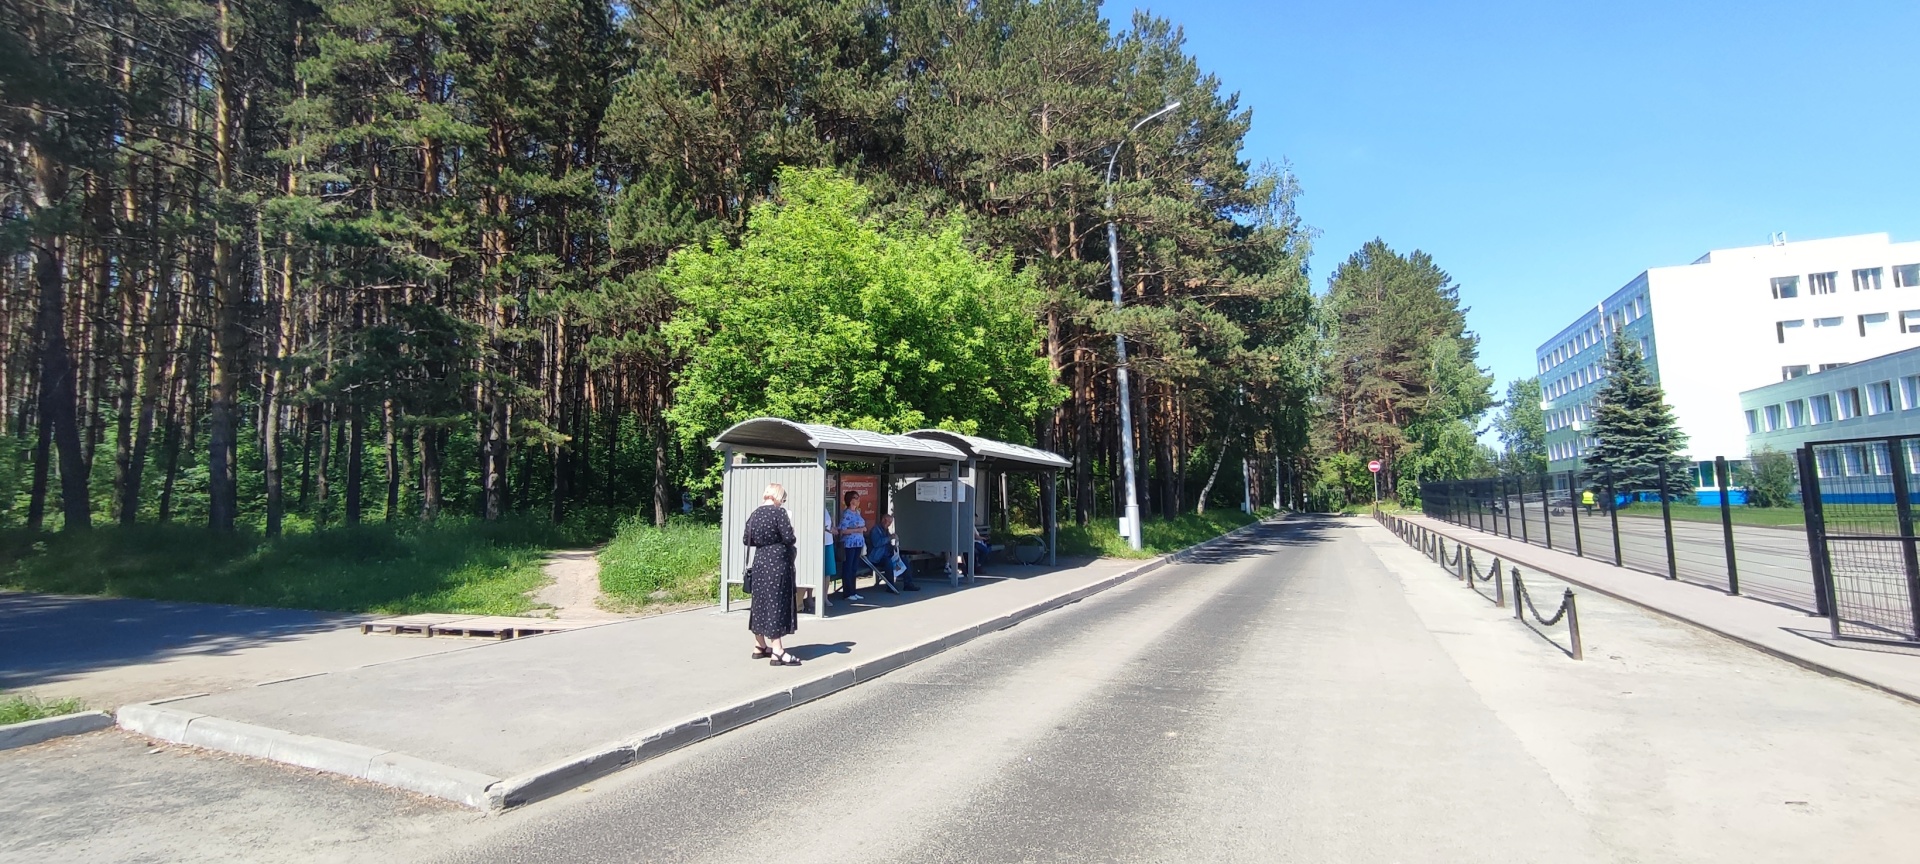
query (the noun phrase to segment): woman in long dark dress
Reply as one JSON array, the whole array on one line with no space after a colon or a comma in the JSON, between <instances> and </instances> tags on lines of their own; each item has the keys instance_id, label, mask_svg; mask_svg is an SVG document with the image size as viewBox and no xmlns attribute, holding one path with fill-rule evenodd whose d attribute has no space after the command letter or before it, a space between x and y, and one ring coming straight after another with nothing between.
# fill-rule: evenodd
<instances>
[{"instance_id":1,"label":"woman in long dark dress","mask_svg":"<svg viewBox=\"0 0 1920 864\"><path fill-rule=\"evenodd\" d=\"M787 494L779 484L769 484L763 494L763 504L749 515L743 533L743 541L750 548L751 559L746 577L751 595L749 626L757 645L753 659L768 658L773 666L799 666L802 662L784 650L781 638L796 631L798 619L795 601L797 539L790 519L783 507Z\"/></svg>"}]
</instances>

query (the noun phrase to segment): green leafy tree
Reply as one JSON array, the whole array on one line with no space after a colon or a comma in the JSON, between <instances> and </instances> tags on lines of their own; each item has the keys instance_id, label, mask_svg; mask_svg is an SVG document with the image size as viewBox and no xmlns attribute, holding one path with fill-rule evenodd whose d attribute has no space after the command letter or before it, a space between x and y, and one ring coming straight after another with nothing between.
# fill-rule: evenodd
<instances>
[{"instance_id":1,"label":"green leafy tree","mask_svg":"<svg viewBox=\"0 0 1920 864\"><path fill-rule=\"evenodd\" d=\"M1510 382L1500 413L1494 423L1506 450L1507 468L1512 471L1530 475L1544 472L1548 465L1545 437L1545 417L1541 408L1542 388L1537 376Z\"/></svg>"},{"instance_id":2,"label":"green leafy tree","mask_svg":"<svg viewBox=\"0 0 1920 864\"><path fill-rule=\"evenodd\" d=\"M1477 366L1477 336L1465 329L1465 315L1450 277L1420 250L1403 256L1376 238L1336 269L1322 313L1327 331L1324 350L1322 448L1382 459L1383 495L1399 496L1401 483L1467 477L1486 466L1475 438L1474 423L1491 405L1492 378Z\"/></svg>"},{"instance_id":3,"label":"green leafy tree","mask_svg":"<svg viewBox=\"0 0 1920 864\"><path fill-rule=\"evenodd\" d=\"M1671 496L1685 495L1693 489L1687 464L1679 455L1687 440L1679 429L1661 387L1652 380L1636 341L1617 337L1611 340L1603 367L1607 378L1596 403L1594 432L1599 444L1583 459L1587 468L1602 476L1610 476L1615 490L1660 491L1659 469L1664 464L1669 472L1665 493Z\"/></svg>"},{"instance_id":4,"label":"green leafy tree","mask_svg":"<svg viewBox=\"0 0 1920 864\"><path fill-rule=\"evenodd\" d=\"M1027 439L1032 420L1062 398L1040 349L1036 312L1042 300L1029 275L1016 274L1006 258L985 258L966 244L963 219L950 218L934 225L886 224L863 216L869 191L827 169L785 169L780 176L780 200L756 206L738 246L722 241L674 254L663 278L681 305L664 333L687 360L677 379L676 403L668 415L685 447L697 448L726 425L763 414L893 433L934 426L1010 440Z\"/></svg>"},{"instance_id":5,"label":"green leafy tree","mask_svg":"<svg viewBox=\"0 0 1920 864\"><path fill-rule=\"evenodd\" d=\"M1789 506L1798 481L1796 465L1790 455L1766 446L1749 454L1746 467L1740 479L1747 488L1747 505L1765 508Z\"/></svg>"}]
</instances>

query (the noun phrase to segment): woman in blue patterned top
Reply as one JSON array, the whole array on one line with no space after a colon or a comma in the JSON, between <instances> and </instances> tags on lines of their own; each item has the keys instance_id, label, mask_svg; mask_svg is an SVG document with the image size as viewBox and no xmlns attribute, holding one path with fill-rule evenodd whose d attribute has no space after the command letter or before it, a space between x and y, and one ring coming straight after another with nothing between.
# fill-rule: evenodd
<instances>
[{"instance_id":1,"label":"woman in blue patterned top","mask_svg":"<svg viewBox=\"0 0 1920 864\"><path fill-rule=\"evenodd\" d=\"M838 595L850 601L859 601L865 598L855 592L856 584L855 569L865 545L865 521L855 504L860 494L856 491L847 491L843 496L843 508L838 526L841 543L839 570L841 581L841 590Z\"/></svg>"}]
</instances>

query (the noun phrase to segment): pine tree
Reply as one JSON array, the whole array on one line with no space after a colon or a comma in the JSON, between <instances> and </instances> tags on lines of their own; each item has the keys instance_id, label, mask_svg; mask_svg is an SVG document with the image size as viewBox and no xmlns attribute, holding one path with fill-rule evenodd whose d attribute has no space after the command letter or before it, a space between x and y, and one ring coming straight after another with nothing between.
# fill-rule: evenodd
<instances>
[{"instance_id":1,"label":"pine tree","mask_svg":"<svg viewBox=\"0 0 1920 864\"><path fill-rule=\"evenodd\" d=\"M1679 455L1687 440L1679 429L1661 387L1652 380L1636 341L1616 336L1612 339L1604 365L1606 381L1596 402L1594 434L1599 443L1583 460L1589 471L1619 492L1660 490L1660 465L1668 468L1667 495L1682 495L1692 489L1686 462Z\"/></svg>"}]
</instances>

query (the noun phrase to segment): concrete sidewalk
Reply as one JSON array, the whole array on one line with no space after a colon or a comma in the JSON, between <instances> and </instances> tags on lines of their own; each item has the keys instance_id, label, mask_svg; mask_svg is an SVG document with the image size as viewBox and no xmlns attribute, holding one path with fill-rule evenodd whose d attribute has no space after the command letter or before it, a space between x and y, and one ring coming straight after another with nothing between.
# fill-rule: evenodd
<instances>
[{"instance_id":1,"label":"concrete sidewalk","mask_svg":"<svg viewBox=\"0 0 1920 864\"><path fill-rule=\"evenodd\" d=\"M1416 515L1394 516L1457 542L1464 542L1519 567L1555 576L1563 581L1662 613L1806 667L1865 684L1920 703L1920 651L1869 643L1832 640L1826 619L1751 598L1737 596L1612 565L1609 561L1582 558Z\"/></svg>"},{"instance_id":2,"label":"concrete sidewalk","mask_svg":"<svg viewBox=\"0 0 1920 864\"><path fill-rule=\"evenodd\" d=\"M629 765L858 683L1155 569L1169 559L1145 561L1104 559L1045 570L1007 565L959 590L924 582L925 591L897 596L873 592L852 611L824 620L805 619L786 644L807 663L801 668L773 668L764 660L751 660L745 610L723 614L711 608L596 626L210 695L125 706L118 714L122 727L156 738L340 773L493 810L538 800Z\"/></svg>"}]
</instances>

